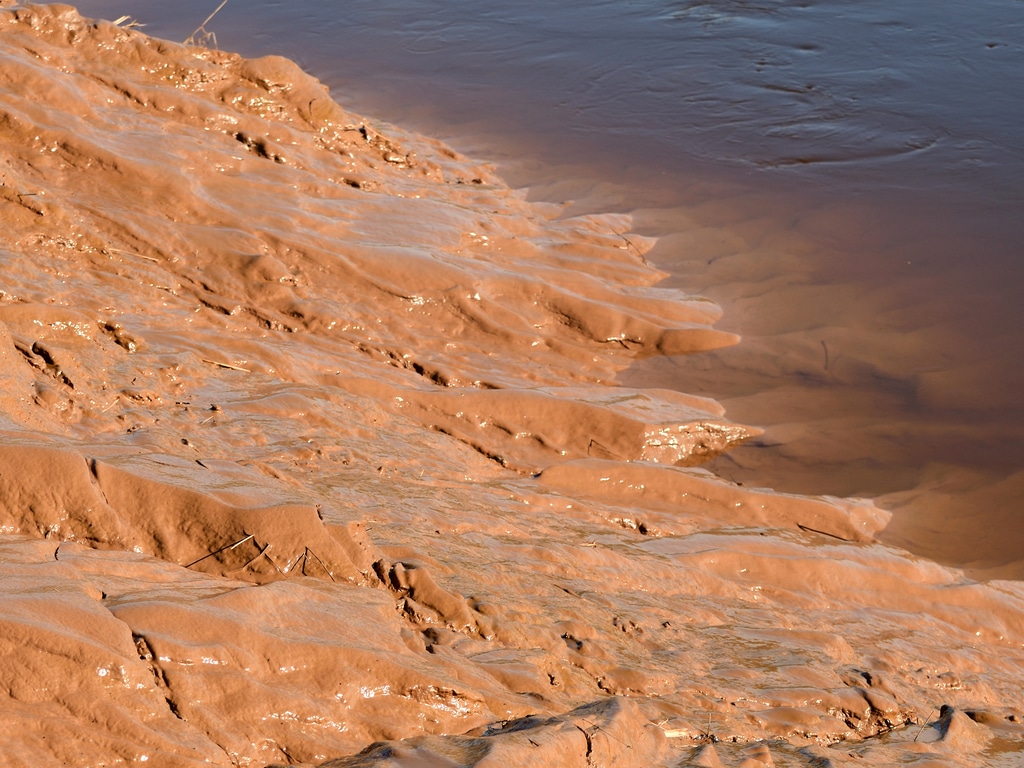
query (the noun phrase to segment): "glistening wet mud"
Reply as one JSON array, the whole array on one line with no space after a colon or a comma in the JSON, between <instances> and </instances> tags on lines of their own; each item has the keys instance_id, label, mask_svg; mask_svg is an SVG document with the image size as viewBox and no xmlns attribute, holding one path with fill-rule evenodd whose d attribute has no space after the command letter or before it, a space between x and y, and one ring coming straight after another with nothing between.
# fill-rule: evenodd
<instances>
[{"instance_id":1,"label":"glistening wet mud","mask_svg":"<svg viewBox=\"0 0 1024 768\"><path fill-rule=\"evenodd\" d=\"M870 503L752 491L691 465L757 435L708 398L617 383L638 360L687 354L696 359L735 342L715 303L666 287L645 255L653 246L624 214L578 216L509 188L489 169L428 138L377 125L336 105L322 86L283 58L255 59L168 43L52 5L1 11L4 262L0 350L4 446L0 456L0 601L3 757L7 765L326 765L682 763L812 765L822 762L989 764L1019 755L1024 597L1018 582L974 583L959 572L874 540L890 516Z\"/></svg>"},{"instance_id":2,"label":"glistening wet mud","mask_svg":"<svg viewBox=\"0 0 1024 768\"><path fill-rule=\"evenodd\" d=\"M503 178L538 201L573 201L572 212L630 212L634 230L661 239L647 258L672 275L670 285L711 297L726 309L721 327L741 334L746 342L721 354L639 366L621 380L706 394L724 403L731 418L767 428L767 434L715 465L715 470L746 483L803 492L866 495L896 513L887 540L983 577L1021 577L1024 546L1017 491L1024 460L1020 392L1024 383L1018 302L1024 157L1020 134L1024 49L1014 0L896 6L883 2L680 3L656 0L596 4L574 0L485 8L476 3L397 2L303 3L301 8L270 3L227 4L208 26L222 45L252 55L284 52L324 79L349 104L497 161ZM199 1L152 7L88 0L83 8L93 15L133 13L158 35L183 40L212 9Z\"/></svg>"}]
</instances>

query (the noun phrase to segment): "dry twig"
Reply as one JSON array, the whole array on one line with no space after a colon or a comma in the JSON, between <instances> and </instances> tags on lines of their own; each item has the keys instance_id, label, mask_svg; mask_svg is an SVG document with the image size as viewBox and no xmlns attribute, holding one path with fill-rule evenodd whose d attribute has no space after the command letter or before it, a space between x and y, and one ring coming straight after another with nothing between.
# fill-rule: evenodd
<instances>
[{"instance_id":1,"label":"dry twig","mask_svg":"<svg viewBox=\"0 0 1024 768\"><path fill-rule=\"evenodd\" d=\"M254 556L239 568L233 570L232 573L243 571L261 557L266 556L269 562L278 570L276 564L269 557L266 553L270 548L272 544L268 543Z\"/></svg>"},{"instance_id":2,"label":"dry twig","mask_svg":"<svg viewBox=\"0 0 1024 768\"><path fill-rule=\"evenodd\" d=\"M928 716L926 717L914 739L914 742L917 742L920 736L924 730L929 724L930 717L935 713L934 709L930 711Z\"/></svg>"},{"instance_id":3,"label":"dry twig","mask_svg":"<svg viewBox=\"0 0 1024 768\"><path fill-rule=\"evenodd\" d=\"M224 368L248 373L252 370L228 363L204 358L202 361L206 363L218 366Z\"/></svg>"},{"instance_id":4,"label":"dry twig","mask_svg":"<svg viewBox=\"0 0 1024 768\"><path fill-rule=\"evenodd\" d=\"M127 15L123 15L111 22L115 26L121 27L125 29L138 28L145 26L136 20Z\"/></svg>"},{"instance_id":5,"label":"dry twig","mask_svg":"<svg viewBox=\"0 0 1024 768\"><path fill-rule=\"evenodd\" d=\"M332 581L332 582L336 582L336 580L331 572L323 561L310 549L306 546L305 550L308 555L312 555L321 566L327 574Z\"/></svg>"},{"instance_id":6,"label":"dry twig","mask_svg":"<svg viewBox=\"0 0 1024 768\"><path fill-rule=\"evenodd\" d=\"M195 565L226 550L233 549L254 538L254 535L250 534L231 544L227 545L192 562L185 566L186 568L190 568Z\"/></svg>"},{"instance_id":7,"label":"dry twig","mask_svg":"<svg viewBox=\"0 0 1024 768\"><path fill-rule=\"evenodd\" d=\"M215 10L198 26L189 37L185 39L183 45L204 45L211 41L214 48L217 48L217 42L215 34L205 30L205 24L209 23L226 4L229 0L222 0ZM198 41L196 35L200 36Z\"/></svg>"}]
</instances>

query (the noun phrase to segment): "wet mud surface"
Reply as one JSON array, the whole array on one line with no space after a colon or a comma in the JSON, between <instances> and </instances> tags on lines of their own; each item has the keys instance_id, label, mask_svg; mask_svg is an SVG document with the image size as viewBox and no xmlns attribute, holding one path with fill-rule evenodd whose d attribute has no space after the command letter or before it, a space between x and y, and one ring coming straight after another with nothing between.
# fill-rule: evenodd
<instances>
[{"instance_id":1,"label":"wet mud surface","mask_svg":"<svg viewBox=\"0 0 1024 768\"><path fill-rule=\"evenodd\" d=\"M718 402L669 390L617 386L620 374L638 361L707 353L735 343L714 303L667 287L645 256L652 246L624 215L577 215L509 188L490 170L425 137L380 128L334 103L324 87L283 58L256 59L164 42L110 23L84 20L68 6L0 8L0 258L0 532L0 755L5 765L328 765L1013 765L1024 748L1024 587L1013 581L981 582L877 540L890 515L865 501L756 491L721 479L701 466L761 432L728 419Z\"/></svg>"}]
</instances>

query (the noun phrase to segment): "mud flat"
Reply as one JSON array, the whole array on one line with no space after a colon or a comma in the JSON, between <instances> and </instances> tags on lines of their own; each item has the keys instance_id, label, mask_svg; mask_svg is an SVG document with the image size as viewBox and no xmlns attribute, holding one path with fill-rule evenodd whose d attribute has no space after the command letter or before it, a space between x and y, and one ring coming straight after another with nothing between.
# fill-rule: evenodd
<instances>
[{"instance_id":1,"label":"mud flat","mask_svg":"<svg viewBox=\"0 0 1024 768\"><path fill-rule=\"evenodd\" d=\"M707 352L739 340L713 327L721 312L713 303L662 287L627 216L571 216L508 188L488 169L429 139L378 126L335 105L325 88L282 58L253 59L151 39L133 29L83 19L67 5L0 9L0 251L4 266L0 295L0 691L4 765L330 765L1014 765L1024 749L1024 585L1010 581L982 582L875 540L889 516L866 501L788 495L726 483L698 465L758 432L728 420L716 402L669 391L616 386L616 376L639 358Z\"/></svg>"}]
</instances>

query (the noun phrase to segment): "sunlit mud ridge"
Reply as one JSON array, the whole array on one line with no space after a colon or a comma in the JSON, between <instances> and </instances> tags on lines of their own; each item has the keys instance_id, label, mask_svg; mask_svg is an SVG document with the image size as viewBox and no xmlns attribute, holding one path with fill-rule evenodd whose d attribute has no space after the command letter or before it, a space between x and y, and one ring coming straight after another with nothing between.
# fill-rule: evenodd
<instances>
[{"instance_id":1,"label":"sunlit mud ridge","mask_svg":"<svg viewBox=\"0 0 1024 768\"><path fill-rule=\"evenodd\" d=\"M712 303L663 289L626 217L563 218L561 208L531 203L483 167L426 138L371 124L332 103L325 88L283 58L257 60L150 39L137 31L82 19L68 5L0 9L0 659L0 762L9 766L520 765L1009 765L1024 745L1024 588L1017 582L970 583L959 573L873 541L888 517L866 501L795 497L728 484L696 465L758 431L729 421L715 402L673 392L616 387L615 375L639 356L697 353L738 340L711 327L720 312Z\"/></svg>"}]
</instances>

